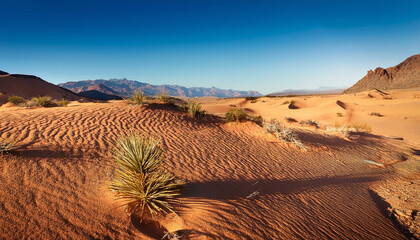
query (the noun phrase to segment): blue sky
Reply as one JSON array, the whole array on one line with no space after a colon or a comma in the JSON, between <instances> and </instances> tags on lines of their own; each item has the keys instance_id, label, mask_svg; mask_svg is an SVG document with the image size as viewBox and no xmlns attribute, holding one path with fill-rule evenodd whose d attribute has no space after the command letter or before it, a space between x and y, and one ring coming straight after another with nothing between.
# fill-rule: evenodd
<instances>
[{"instance_id":1,"label":"blue sky","mask_svg":"<svg viewBox=\"0 0 420 240\"><path fill-rule=\"evenodd\" d=\"M75 1L54 0L46 1L0 0L0 70L12 73L34 74L52 83L92 79L126 78L154 84L175 84L187 86L230 88L241 90L255 90L266 93L287 89L315 88L321 86L350 86L365 75L368 70L378 66L387 67L396 65L409 56L420 53L420 0L346 1L342 0L298 1L278 1L258 0L252 1L206 0L176 1L142 0L97 1L93 0Z\"/></svg>"}]
</instances>

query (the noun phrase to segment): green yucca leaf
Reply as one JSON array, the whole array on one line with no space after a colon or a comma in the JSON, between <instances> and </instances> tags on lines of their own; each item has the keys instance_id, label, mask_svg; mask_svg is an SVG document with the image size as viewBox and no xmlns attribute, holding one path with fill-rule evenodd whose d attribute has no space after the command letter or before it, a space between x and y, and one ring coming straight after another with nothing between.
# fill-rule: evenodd
<instances>
[{"instance_id":1,"label":"green yucca leaf","mask_svg":"<svg viewBox=\"0 0 420 240\"><path fill-rule=\"evenodd\" d=\"M119 168L115 171L115 177L109 188L114 191L117 197L122 200L128 213L137 212L141 215L147 212L153 216L160 212L168 213L173 211L171 204L177 201L175 198L179 195L179 189L183 182L178 180L170 174L162 170L162 152L157 139L149 136L144 136L138 133L132 132L127 135L119 138L113 153L114 158Z\"/></svg>"}]
</instances>

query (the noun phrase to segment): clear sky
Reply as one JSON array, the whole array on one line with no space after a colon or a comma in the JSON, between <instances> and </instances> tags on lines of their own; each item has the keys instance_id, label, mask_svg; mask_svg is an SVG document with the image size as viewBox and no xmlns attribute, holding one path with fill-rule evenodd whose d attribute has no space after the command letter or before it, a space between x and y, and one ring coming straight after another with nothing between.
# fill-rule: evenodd
<instances>
[{"instance_id":1,"label":"clear sky","mask_svg":"<svg viewBox=\"0 0 420 240\"><path fill-rule=\"evenodd\" d=\"M409 56L420 53L420 0L345 1L341 0L295 1L241 0L237 1L221 0L143 0L79 0L0 0L0 70L12 73L34 74L52 83L92 79L126 78L153 84L175 84L187 86L229 88L241 90L257 90L264 94L289 88L298 89L325 86L350 86L364 76L368 70L378 66L387 67L396 65Z\"/></svg>"}]
</instances>

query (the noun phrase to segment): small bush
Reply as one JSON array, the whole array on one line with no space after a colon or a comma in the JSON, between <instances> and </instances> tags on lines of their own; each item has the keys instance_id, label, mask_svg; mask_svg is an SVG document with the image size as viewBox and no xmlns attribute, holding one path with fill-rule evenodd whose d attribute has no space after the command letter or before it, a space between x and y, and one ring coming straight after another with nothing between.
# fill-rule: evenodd
<instances>
[{"instance_id":1,"label":"small bush","mask_svg":"<svg viewBox=\"0 0 420 240\"><path fill-rule=\"evenodd\" d=\"M355 132L366 133L370 133L372 129L371 128L370 126L365 123L354 123L349 125L338 123L333 124L335 125L326 126L326 131L329 132L338 132L342 135L346 137L348 137L350 133Z\"/></svg>"},{"instance_id":2,"label":"small bush","mask_svg":"<svg viewBox=\"0 0 420 240\"><path fill-rule=\"evenodd\" d=\"M251 100L250 103L256 103L257 102L256 98L255 100Z\"/></svg>"},{"instance_id":3,"label":"small bush","mask_svg":"<svg viewBox=\"0 0 420 240\"><path fill-rule=\"evenodd\" d=\"M175 104L174 100L170 97L164 93L159 93L156 97L156 98L159 102L168 104L173 105Z\"/></svg>"},{"instance_id":4,"label":"small bush","mask_svg":"<svg viewBox=\"0 0 420 240\"><path fill-rule=\"evenodd\" d=\"M377 112L373 112L369 114L372 116L383 117L385 116Z\"/></svg>"},{"instance_id":5,"label":"small bush","mask_svg":"<svg viewBox=\"0 0 420 240\"><path fill-rule=\"evenodd\" d=\"M142 218L148 216L154 217L157 213L164 213L173 212L172 204L177 202L176 198L179 194L179 188L183 185L182 181L178 180L172 175L164 171L162 155L162 150L159 146L159 140L149 136L144 136L138 133L133 132L119 138L113 151L113 156L118 166L115 176L109 188L114 191L117 197L124 201L125 210L128 214L139 213Z\"/></svg>"},{"instance_id":6,"label":"small bush","mask_svg":"<svg viewBox=\"0 0 420 240\"><path fill-rule=\"evenodd\" d=\"M10 102L15 105L18 105L23 103L27 101L22 97L16 95L12 95L8 97L8 102Z\"/></svg>"},{"instance_id":7,"label":"small bush","mask_svg":"<svg viewBox=\"0 0 420 240\"><path fill-rule=\"evenodd\" d=\"M19 106L25 108L33 108L38 106L38 103L31 100L27 101L24 101L26 102L20 104Z\"/></svg>"},{"instance_id":8,"label":"small bush","mask_svg":"<svg viewBox=\"0 0 420 240\"><path fill-rule=\"evenodd\" d=\"M350 128L354 129L355 132L370 133L372 130L372 129L368 124L364 123L353 123L349 125L349 129Z\"/></svg>"},{"instance_id":9,"label":"small bush","mask_svg":"<svg viewBox=\"0 0 420 240\"><path fill-rule=\"evenodd\" d=\"M69 103L69 101L65 99L61 99L63 100L57 101L58 106L59 105L60 106L67 107L67 106Z\"/></svg>"},{"instance_id":10,"label":"small bush","mask_svg":"<svg viewBox=\"0 0 420 240\"><path fill-rule=\"evenodd\" d=\"M141 105L145 103L146 102L146 98L142 92L140 91L135 91L132 96L131 98L125 98L125 100L128 104L137 105Z\"/></svg>"},{"instance_id":11,"label":"small bush","mask_svg":"<svg viewBox=\"0 0 420 240\"><path fill-rule=\"evenodd\" d=\"M248 120L248 116L245 111L241 108L234 108L232 109L231 109L226 113L224 118L226 122L232 122L236 121L236 122Z\"/></svg>"},{"instance_id":12,"label":"small bush","mask_svg":"<svg viewBox=\"0 0 420 240\"><path fill-rule=\"evenodd\" d=\"M37 97L33 97L31 100L31 102L34 102L36 106L46 107L50 107L53 106L53 102L51 97L49 96L39 96Z\"/></svg>"},{"instance_id":13,"label":"small bush","mask_svg":"<svg viewBox=\"0 0 420 240\"><path fill-rule=\"evenodd\" d=\"M6 142L0 141L0 153L12 151L17 149L18 147L13 143L15 142Z\"/></svg>"},{"instance_id":14,"label":"small bush","mask_svg":"<svg viewBox=\"0 0 420 240\"><path fill-rule=\"evenodd\" d=\"M336 115L338 117L343 117L343 114L339 112L337 112Z\"/></svg>"},{"instance_id":15,"label":"small bush","mask_svg":"<svg viewBox=\"0 0 420 240\"><path fill-rule=\"evenodd\" d=\"M249 97L245 97L245 100L251 101L256 100L260 97L256 97L250 96Z\"/></svg>"},{"instance_id":16,"label":"small bush","mask_svg":"<svg viewBox=\"0 0 420 240\"><path fill-rule=\"evenodd\" d=\"M269 122L267 121L263 121L263 125L266 130L266 132L276 135L278 139L282 140L285 143L291 143L297 146L306 151L306 147L303 144L297 137L290 129L290 128L285 126L277 120L274 119Z\"/></svg>"},{"instance_id":17,"label":"small bush","mask_svg":"<svg viewBox=\"0 0 420 240\"><path fill-rule=\"evenodd\" d=\"M282 104L284 105L289 104L291 104L291 101L284 101Z\"/></svg>"},{"instance_id":18,"label":"small bush","mask_svg":"<svg viewBox=\"0 0 420 240\"><path fill-rule=\"evenodd\" d=\"M263 120L262 116L260 115L248 115L248 120L254 122L258 124L262 124Z\"/></svg>"},{"instance_id":19,"label":"small bush","mask_svg":"<svg viewBox=\"0 0 420 240\"><path fill-rule=\"evenodd\" d=\"M182 108L184 111L188 112L190 116L195 117L201 117L205 116L205 110L202 110L202 105L199 103L192 100L188 100L184 105Z\"/></svg>"},{"instance_id":20,"label":"small bush","mask_svg":"<svg viewBox=\"0 0 420 240\"><path fill-rule=\"evenodd\" d=\"M305 126L314 126L315 128L319 128L319 123L317 121L313 120L303 120L299 122L300 125Z\"/></svg>"}]
</instances>

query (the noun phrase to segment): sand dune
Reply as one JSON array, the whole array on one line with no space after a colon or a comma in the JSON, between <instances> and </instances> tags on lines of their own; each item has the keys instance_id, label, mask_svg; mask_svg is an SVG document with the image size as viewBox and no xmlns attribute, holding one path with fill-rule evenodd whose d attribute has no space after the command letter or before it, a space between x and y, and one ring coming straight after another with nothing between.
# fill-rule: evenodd
<instances>
[{"instance_id":1,"label":"sand dune","mask_svg":"<svg viewBox=\"0 0 420 240\"><path fill-rule=\"evenodd\" d=\"M15 139L21 147L15 154L7 154L0 157L0 227L0 239L47 238L152 239L157 237L149 234L125 214L107 188L115 168L110 151L117 136L125 131L135 129L141 132L154 135L161 139L168 169L179 178L188 181L181 194L181 204L175 208L178 215L169 215L162 222L167 231L185 230L185 239L305 239L321 238L344 239L405 239L404 235L394 223L383 215L369 192L371 188L387 180L396 178L401 174L393 168L401 162L400 153L406 156L405 162L414 162L418 156L414 147L399 140L373 135L358 135L348 139L303 128L296 129L298 136L308 149L308 153L285 144L264 132L259 126L251 122L240 124L233 123L225 124L217 120L194 120L174 107L157 104L147 107L131 107L119 101L108 103L72 103L68 107L31 109L11 108L0 108L0 139ZM301 100L311 103L307 108L290 110L283 101L292 99L261 99L256 103L240 100L206 100L206 109L220 114L235 105L246 107L257 114L282 119L286 115L300 119L313 118L323 120L334 119L335 112L343 110L336 102L337 98L316 96ZM357 112L375 106L361 105L365 100L344 95L339 98L346 102L358 104ZM398 103L414 107L418 106L411 98ZM385 168L366 163L366 159L385 164ZM394 108L393 103L384 114L391 114ZM409 117L418 122L418 114L413 113Z\"/></svg>"}]
</instances>

